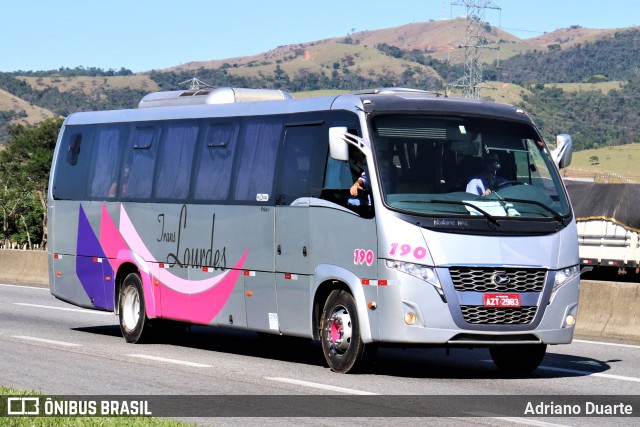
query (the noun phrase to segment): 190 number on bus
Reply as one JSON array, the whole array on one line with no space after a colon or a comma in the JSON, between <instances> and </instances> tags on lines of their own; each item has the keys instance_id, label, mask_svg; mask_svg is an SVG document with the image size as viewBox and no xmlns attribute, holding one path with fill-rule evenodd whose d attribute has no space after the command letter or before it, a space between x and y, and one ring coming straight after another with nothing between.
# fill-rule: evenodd
<instances>
[{"instance_id":1,"label":"190 number on bus","mask_svg":"<svg viewBox=\"0 0 640 427\"><path fill-rule=\"evenodd\" d=\"M374 259L374 255L373 251L369 250L359 249L354 249L354 265L361 265L365 264L368 266L372 266Z\"/></svg>"},{"instance_id":2,"label":"190 number on bus","mask_svg":"<svg viewBox=\"0 0 640 427\"><path fill-rule=\"evenodd\" d=\"M392 243L391 248L389 254L391 256L396 256L405 257L411 254L415 259L421 260L425 258L427 254L427 248L420 246L414 248L408 244Z\"/></svg>"}]
</instances>

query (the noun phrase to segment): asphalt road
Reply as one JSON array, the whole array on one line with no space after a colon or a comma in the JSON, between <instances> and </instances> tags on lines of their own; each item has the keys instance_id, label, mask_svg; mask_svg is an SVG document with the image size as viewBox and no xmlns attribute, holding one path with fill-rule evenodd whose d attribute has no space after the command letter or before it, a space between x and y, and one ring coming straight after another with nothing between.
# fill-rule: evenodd
<instances>
[{"instance_id":1,"label":"asphalt road","mask_svg":"<svg viewBox=\"0 0 640 427\"><path fill-rule=\"evenodd\" d=\"M197 419L181 413L176 417L201 424L235 425L239 422L251 425L384 425L398 421L393 411L412 399L419 401L423 396L446 395L453 402L469 395L492 396L478 398L486 408L470 410L469 416L460 416L457 412L443 418L403 418L403 423L414 422L443 425L608 425L614 422L619 426L637 425L639 407L633 407L635 417L600 418L534 417L505 417L493 415L506 395L531 396L534 405L540 401L533 396L547 396L549 401L568 395L584 395L584 401L590 400L589 395L640 396L640 342L603 342L577 337L571 345L549 347L541 367L527 377L511 377L497 372L486 349L453 349L448 353L443 349L381 349L376 363L359 375L334 374L324 365L319 345L305 340L276 337L265 341L255 333L218 328L195 327L181 338L150 344L127 344L122 337L115 314L81 309L57 300L43 287L0 285L0 385L39 392L49 395L183 395L192 396L231 395L252 414L275 415L269 418L220 418L208 415ZM308 405L315 401L323 405L314 417L297 417L299 412L282 409L277 398L291 395L290 405ZM331 417L352 404L358 418Z\"/></svg>"}]
</instances>

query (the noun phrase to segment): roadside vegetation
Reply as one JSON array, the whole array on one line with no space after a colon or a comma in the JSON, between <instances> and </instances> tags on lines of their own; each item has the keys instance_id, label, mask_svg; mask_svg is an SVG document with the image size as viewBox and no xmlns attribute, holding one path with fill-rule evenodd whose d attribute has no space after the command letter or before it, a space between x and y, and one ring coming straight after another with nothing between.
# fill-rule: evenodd
<instances>
[{"instance_id":1,"label":"roadside vegetation","mask_svg":"<svg viewBox=\"0 0 640 427\"><path fill-rule=\"evenodd\" d=\"M54 146L63 120L51 118L33 126L9 125L10 140L0 152L0 248L17 248L30 249L45 248L47 239L46 232L46 207L48 179Z\"/></svg>"}]
</instances>

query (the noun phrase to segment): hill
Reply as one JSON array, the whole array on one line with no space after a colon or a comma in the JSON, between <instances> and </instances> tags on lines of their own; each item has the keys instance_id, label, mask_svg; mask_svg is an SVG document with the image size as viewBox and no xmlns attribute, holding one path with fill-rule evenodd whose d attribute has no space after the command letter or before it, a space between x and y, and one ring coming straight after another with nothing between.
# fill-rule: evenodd
<instances>
[{"instance_id":1,"label":"hill","mask_svg":"<svg viewBox=\"0 0 640 427\"><path fill-rule=\"evenodd\" d=\"M56 75L47 77L25 76L16 76L17 79L26 83L34 90L44 91L51 89L56 89L61 93L78 91L83 93L88 96L92 96L113 89L133 89L149 91L157 91L159 86L148 77L148 75L143 75L121 76L89 76L63 77Z\"/></svg>"},{"instance_id":2,"label":"hill","mask_svg":"<svg viewBox=\"0 0 640 427\"><path fill-rule=\"evenodd\" d=\"M580 151L574 153L571 166L562 172L565 177L594 179L600 182L631 182L640 183L640 170L637 165L640 161L640 144L627 144L620 146L614 146Z\"/></svg>"},{"instance_id":3,"label":"hill","mask_svg":"<svg viewBox=\"0 0 640 427\"><path fill-rule=\"evenodd\" d=\"M455 19L413 23L401 26L371 31L361 31L342 37L278 47L266 53L250 56L204 61L193 61L161 71L172 72L195 71L201 68L218 68L227 63L235 68L268 61L282 60L292 55L296 57L304 55L304 50L320 45L326 56L339 57L339 52L332 52L335 46L342 44L352 44L361 46L368 49L383 43L407 51L415 50L430 54L434 58L440 60L448 60L454 63L464 63L464 44L467 21L464 17ZM586 42L608 34L613 30L605 30L589 29L578 26L557 30L539 37L527 39L521 39L503 30L486 24L480 36L486 40L488 47L500 47L500 53L486 56L484 61L491 62L497 57L503 60L517 54L540 49L546 50L550 44L558 44L565 48L579 43Z\"/></svg>"},{"instance_id":4,"label":"hill","mask_svg":"<svg viewBox=\"0 0 640 427\"><path fill-rule=\"evenodd\" d=\"M619 30L611 29L591 29L582 27L578 25L575 25L570 27L558 29L552 32L543 34L543 35L530 38L523 40L529 44L544 47L551 45L558 45L562 48L567 48L572 47L579 43L594 41L605 36L610 35Z\"/></svg>"},{"instance_id":5,"label":"hill","mask_svg":"<svg viewBox=\"0 0 640 427\"><path fill-rule=\"evenodd\" d=\"M229 64L235 68L265 61L283 60L292 55L299 57L304 55L304 50L314 47L325 52L325 56L340 57L340 52L333 52L333 49L340 49L340 45L348 44L360 46L365 49L374 49L377 44L385 44L398 47L403 50L418 50L431 53L440 52L446 52L453 46L457 46L464 41L466 25L466 19L459 19L414 23L380 30L356 32L344 37L339 37L293 45L281 46L263 54L245 57L206 61L191 62L162 71L192 71L202 68L218 68L225 64ZM520 39L506 32L487 25L485 37L495 44L501 40L511 43L519 42Z\"/></svg>"},{"instance_id":6,"label":"hill","mask_svg":"<svg viewBox=\"0 0 640 427\"><path fill-rule=\"evenodd\" d=\"M12 124L33 125L54 116L52 112L43 108L31 104L20 98L19 98L4 90L0 89L0 126L0 141L6 140L8 136L8 130L6 124Z\"/></svg>"},{"instance_id":7,"label":"hill","mask_svg":"<svg viewBox=\"0 0 640 427\"><path fill-rule=\"evenodd\" d=\"M151 91L185 89L184 82L195 76L213 86L277 88L304 95L320 90L343 91L375 87L401 86L444 91L448 84L462 76L463 43L467 19L459 19L415 23L381 30L352 33L347 36L278 47L259 55L188 63L168 69L135 74L124 68L118 71L83 68L17 73L0 73L0 100L0 126L20 120L36 120L43 114L64 116L76 111L135 107L142 96ZM597 30L574 26L529 39L522 39L487 24L480 29L487 46L501 49L485 51L483 98L524 106L534 118L548 139L552 141L555 133L568 132L573 134L576 149L640 142L638 119L640 80L637 65L640 61L640 28Z\"/></svg>"},{"instance_id":8,"label":"hill","mask_svg":"<svg viewBox=\"0 0 640 427\"><path fill-rule=\"evenodd\" d=\"M35 124L46 119L54 116L54 114L47 110L29 103L1 89L0 90L0 111L8 112L12 111L16 112L15 117L10 121L27 125Z\"/></svg>"}]
</instances>

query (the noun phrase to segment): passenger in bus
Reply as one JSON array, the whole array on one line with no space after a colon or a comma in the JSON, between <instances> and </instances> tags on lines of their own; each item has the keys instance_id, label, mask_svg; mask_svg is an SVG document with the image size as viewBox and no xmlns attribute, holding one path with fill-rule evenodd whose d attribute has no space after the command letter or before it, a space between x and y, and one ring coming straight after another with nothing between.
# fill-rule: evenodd
<instances>
[{"instance_id":1,"label":"passenger in bus","mask_svg":"<svg viewBox=\"0 0 640 427\"><path fill-rule=\"evenodd\" d=\"M497 173L501 166L497 152L490 152L484 154L482 161L483 169L479 174L471 178L466 187L466 192L482 196L486 196L494 191L503 183L508 181Z\"/></svg>"},{"instance_id":2,"label":"passenger in bus","mask_svg":"<svg viewBox=\"0 0 640 427\"><path fill-rule=\"evenodd\" d=\"M124 171L122 187L121 195L125 195L126 194L126 190L129 174L129 166L125 166ZM117 193L118 183L117 181L114 181L111 185L108 191L108 197L115 197Z\"/></svg>"}]
</instances>

